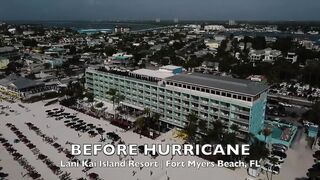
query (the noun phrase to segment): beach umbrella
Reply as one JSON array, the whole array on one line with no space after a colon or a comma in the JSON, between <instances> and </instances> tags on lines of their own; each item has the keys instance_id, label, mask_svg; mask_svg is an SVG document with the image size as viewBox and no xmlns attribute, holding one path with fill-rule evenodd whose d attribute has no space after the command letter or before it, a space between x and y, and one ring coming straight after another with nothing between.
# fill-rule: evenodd
<instances>
[{"instance_id":1,"label":"beach umbrella","mask_svg":"<svg viewBox=\"0 0 320 180\"><path fill-rule=\"evenodd\" d=\"M28 123L24 123L29 126L34 125L30 122L26 122Z\"/></svg>"},{"instance_id":2,"label":"beach umbrella","mask_svg":"<svg viewBox=\"0 0 320 180\"><path fill-rule=\"evenodd\" d=\"M23 155L19 153L13 153L12 155L16 157L19 157L17 156L21 157Z\"/></svg>"},{"instance_id":3,"label":"beach umbrella","mask_svg":"<svg viewBox=\"0 0 320 180\"><path fill-rule=\"evenodd\" d=\"M55 143L52 145L56 148L59 148L61 145L57 143Z\"/></svg>"},{"instance_id":4,"label":"beach umbrella","mask_svg":"<svg viewBox=\"0 0 320 180\"><path fill-rule=\"evenodd\" d=\"M70 154L66 154L66 157L70 159L73 159L74 157L74 155Z\"/></svg>"},{"instance_id":5,"label":"beach umbrella","mask_svg":"<svg viewBox=\"0 0 320 180\"><path fill-rule=\"evenodd\" d=\"M38 173L33 171L32 171L28 173L31 178L36 179L42 176Z\"/></svg>"},{"instance_id":6,"label":"beach umbrella","mask_svg":"<svg viewBox=\"0 0 320 180\"><path fill-rule=\"evenodd\" d=\"M153 153L151 150L149 153L152 157L157 157L158 155L158 153L156 152Z\"/></svg>"},{"instance_id":7,"label":"beach umbrella","mask_svg":"<svg viewBox=\"0 0 320 180\"><path fill-rule=\"evenodd\" d=\"M94 179L98 178L98 174L96 173L91 173L87 176L89 176L89 178L93 178Z\"/></svg>"},{"instance_id":8,"label":"beach umbrella","mask_svg":"<svg viewBox=\"0 0 320 180\"><path fill-rule=\"evenodd\" d=\"M139 153L144 153L144 147L145 146L141 145L139 147L138 145Z\"/></svg>"},{"instance_id":9,"label":"beach umbrella","mask_svg":"<svg viewBox=\"0 0 320 180\"><path fill-rule=\"evenodd\" d=\"M9 176L7 175L9 174L0 172L0 177L4 177L2 178Z\"/></svg>"},{"instance_id":10,"label":"beach umbrella","mask_svg":"<svg viewBox=\"0 0 320 180\"><path fill-rule=\"evenodd\" d=\"M47 158L47 156L42 154L39 154L38 157L41 161L42 160L46 158Z\"/></svg>"},{"instance_id":11,"label":"beach umbrella","mask_svg":"<svg viewBox=\"0 0 320 180\"><path fill-rule=\"evenodd\" d=\"M25 143L25 144L31 142L27 139L23 139L22 142Z\"/></svg>"},{"instance_id":12,"label":"beach umbrella","mask_svg":"<svg viewBox=\"0 0 320 180\"><path fill-rule=\"evenodd\" d=\"M69 123L71 121L69 120L65 120L64 123Z\"/></svg>"},{"instance_id":13,"label":"beach umbrella","mask_svg":"<svg viewBox=\"0 0 320 180\"><path fill-rule=\"evenodd\" d=\"M5 143L9 141L5 139L4 139L0 141L1 143Z\"/></svg>"},{"instance_id":14,"label":"beach umbrella","mask_svg":"<svg viewBox=\"0 0 320 180\"><path fill-rule=\"evenodd\" d=\"M15 127L11 127L12 132L13 131L17 131L18 129Z\"/></svg>"},{"instance_id":15,"label":"beach umbrella","mask_svg":"<svg viewBox=\"0 0 320 180\"><path fill-rule=\"evenodd\" d=\"M3 146L6 147L13 146L9 143L4 143Z\"/></svg>"},{"instance_id":16,"label":"beach umbrella","mask_svg":"<svg viewBox=\"0 0 320 180\"><path fill-rule=\"evenodd\" d=\"M37 147L33 144L31 143L26 146L30 149L36 148L34 147Z\"/></svg>"}]
</instances>

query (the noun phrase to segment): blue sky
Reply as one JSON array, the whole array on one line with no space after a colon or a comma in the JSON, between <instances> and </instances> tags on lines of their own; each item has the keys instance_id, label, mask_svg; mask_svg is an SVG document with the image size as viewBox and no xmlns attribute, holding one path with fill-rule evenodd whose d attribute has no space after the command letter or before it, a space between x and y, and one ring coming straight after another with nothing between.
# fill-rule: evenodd
<instances>
[{"instance_id":1,"label":"blue sky","mask_svg":"<svg viewBox=\"0 0 320 180\"><path fill-rule=\"evenodd\" d=\"M167 19L177 18L187 20L226 20L230 19L241 20L320 20L320 0L0 0L0 19L5 20L152 20L156 18Z\"/></svg>"}]
</instances>

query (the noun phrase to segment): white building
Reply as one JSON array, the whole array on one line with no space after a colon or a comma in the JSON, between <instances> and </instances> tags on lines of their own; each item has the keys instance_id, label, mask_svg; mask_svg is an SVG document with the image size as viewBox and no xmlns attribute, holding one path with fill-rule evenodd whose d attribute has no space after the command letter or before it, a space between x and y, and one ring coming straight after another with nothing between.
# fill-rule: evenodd
<instances>
[{"instance_id":1,"label":"white building","mask_svg":"<svg viewBox=\"0 0 320 180\"><path fill-rule=\"evenodd\" d=\"M218 31L225 30L225 27L221 25L206 25L205 27L204 25L204 30L207 31Z\"/></svg>"},{"instance_id":2,"label":"white building","mask_svg":"<svg viewBox=\"0 0 320 180\"><path fill-rule=\"evenodd\" d=\"M298 57L296 54L297 53L292 52L288 52L286 58L286 59L292 61L290 62L295 63L297 61Z\"/></svg>"},{"instance_id":3,"label":"white building","mask_svg":"<svg viewBox=\"0 0 320 180\"><path fill-rule=\"evenodd\" d=\"M268 49L260 50L253 50L255 49L250 50L249 54L250 60L254 62L255 61L273 62L278 58L281 56L281 51L278 50L274 50L270 48L266 48Z\"/></svg>"},{"instance_id":4,"label":"white building","mask_svg":"<svg viewBox=\"0 0 320 180\"><path fill-rule=\"evenodd\" d=\"M213 40L207 40L209 41L205 41L205 45L210 49L218 49L220 47L221 41Z\"/></svg>"}]
</instances>

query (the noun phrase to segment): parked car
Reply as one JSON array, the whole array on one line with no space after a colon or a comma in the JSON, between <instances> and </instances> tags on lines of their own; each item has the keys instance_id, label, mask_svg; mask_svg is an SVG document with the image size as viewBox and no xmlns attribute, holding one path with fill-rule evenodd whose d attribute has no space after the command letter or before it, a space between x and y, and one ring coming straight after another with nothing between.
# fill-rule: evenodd
<instances>
[{"instance_id":1,"label":"parked car","mask_svg":"<svg viewBox=\"0 0 320 180\"><path fill-rule=\"evenodd\" d=\"M269 159L268 161L265 162L267 163L264 163L272 167L273 165L273 167L277 167L281 168L281 164L279 163L278 162L273 164Z\"/></svg>"},{"instance_id":2,"label":"parked car","mask_svg":"<svg viewBox=\"0 0 320 180\"><path fill-rule=\"evenodd\" d=\"M273 150L272 153L273 155L278 156L282 158L286 158L287 157L286 153L285 153L281 151Z\"/></svg>"},{"instance_id":3,"label":"parked car","mask_svg":"<svg viewBox=\"0 0 320 180\"><path fill-rule=\"evenodd\" d=\"M272 144L273 149L274 148L278 148L285 149L286 152L288 149L288 147L284 145L280 144Z\"/></svg>"},{"instance_id":4,"label":"parked car","mask_svg":"<svg viewBox=\"0 0 320 180\"><path fill-rule=\"evenodd\" d=\"M265 165L261 167L264 171L272 172L274 174L279 174L280 170L280 168L278 167L273 167L269 165L265 164Z\"/></svg>"},{"instance_id":5,"label":"parked car","mask_svg":"<svg viewBox=\"0 0 320 180\"><path fill-rule=\"evenodd\" d=\"M284 153L287 151L283 148L277 147L275 147L277 148L273 147L272 150L275 151L280 151Z\"/></svg>"},{"instance_id":6,"label":"parked car","mask_svg":"<svg viewBox=\"0 0 320 180\"><path fill-rule=\"evenodd\" d=\"M276 158L278 162L279 163L283 163L284 162L284 158L278 156L272 155L267 158L270 160L273 158Z\"/></svg>"}]
</instances>

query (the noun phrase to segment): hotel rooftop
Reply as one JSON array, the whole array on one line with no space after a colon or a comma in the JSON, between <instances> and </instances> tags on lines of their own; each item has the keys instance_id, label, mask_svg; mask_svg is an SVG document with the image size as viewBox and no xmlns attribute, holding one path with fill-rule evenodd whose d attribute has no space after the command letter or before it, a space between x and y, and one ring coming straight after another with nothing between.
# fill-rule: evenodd
<instances>
[{"instance_id":1,"label":"hotel rooftop","mask_svg":"<svg viewBox=\"0 0 320 180\"><path fill-rule=\"evenodd\" d=\"M219 76L207 74L197 73L184 73L182 74L178 74L174 76L169 77L165 80L172 80L172 81L184 83L196 85L223 90L232 92L236 92L249 95L256 95L268 89L268 86L262 83L255 82L248 80L238 79L230 77L224 76Z\"/></svg>"}]
</instances>

